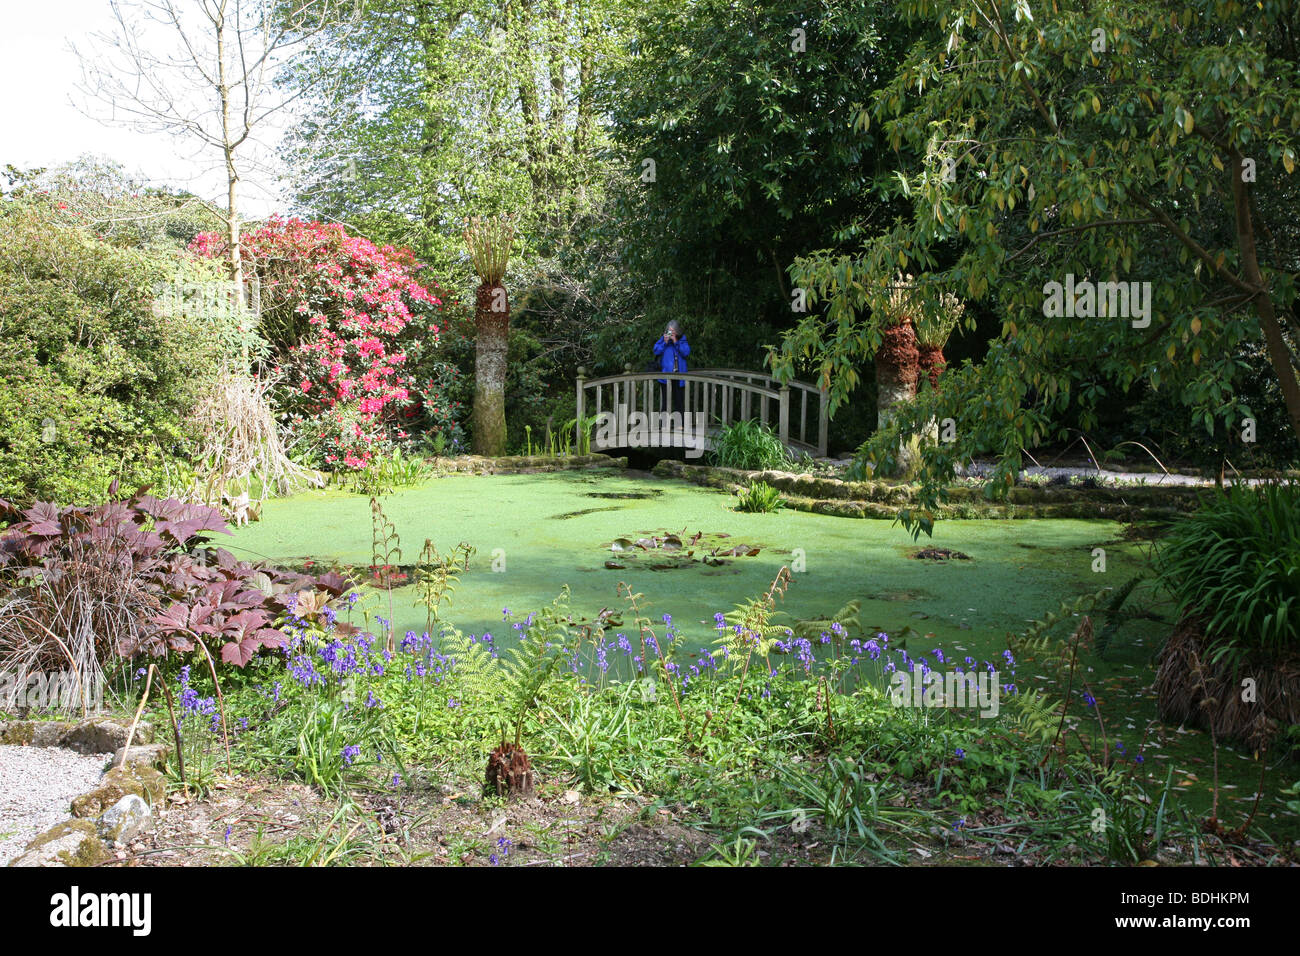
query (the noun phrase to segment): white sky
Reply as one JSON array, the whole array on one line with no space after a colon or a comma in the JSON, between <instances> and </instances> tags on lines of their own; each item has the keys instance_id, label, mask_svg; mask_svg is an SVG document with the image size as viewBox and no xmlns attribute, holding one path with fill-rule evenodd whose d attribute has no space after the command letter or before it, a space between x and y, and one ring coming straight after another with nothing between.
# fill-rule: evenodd
<instances>
[{"instance_id":1,"label":"white sky","mask_svg":"<svg viewBox=\"0 0 1300 956\"><path fill-rule=\"evenodd\" d=\"M74 86L81 78L80 60L69 48L70 41L88 51L89 33L109 30L113 22L107 0L0 0L0 167L7 163L20 167L60 165L87 152L119 161L126 170L151 184L182 187L224 206L225 185L217 153L200 152L198 143L178 140L165 134L147 134L122 126L102 124L78 111L72 100L83 101ZM275 195L275 183L246 182L240 190L241 210L245 216L260 217L285 206ZM90 108L107 109L92 102Z\"/></svg>"}]
</instances>

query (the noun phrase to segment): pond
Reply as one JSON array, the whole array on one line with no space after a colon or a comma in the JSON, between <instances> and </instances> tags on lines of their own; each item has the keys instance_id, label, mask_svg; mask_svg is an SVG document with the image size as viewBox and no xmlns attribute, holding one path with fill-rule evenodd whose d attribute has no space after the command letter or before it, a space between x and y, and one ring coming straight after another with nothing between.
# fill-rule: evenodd
<instances>
[{"instance_id":1,"label":"pond","mask_svg":"<svg viewBox=\"0 0 1300 956\"><path fill-rule=\"evenodd\" d=\"M603 608L625 609L616 587L623 580L646 597L645 611L656 620L669 613L679 628L712 640L713 615L767 589L783 564L796 570L781 609L796 618L827 618L851 600L860 600L863 630L894 633L909 626L947 648L988 655L1004 648L1005 632L1056 608L1062 599L1126 580L1145 560L1137 548L1119 540L1120 526L1114 522L1065 520L982 520L942 522L934 539L915 540L892 522L834 517L789 510L767 515L736 512L732 496L641 473L603 470L508 476L446 476L388 495L381 504L401 540L402 566L413 564L427 537L444 553L463 540L477 549L444 617L474 635L489 631L508 642L501 609L509 607L520 616L551 601L564 583L571 585L574 609L592 617ZM366 497L325 489L267 502L262 521L240 529L229 548L242 556L318 570L335 562L367 570L372 563L372 520ZM414 586L394 588L392 617L398 632L425 630L426 616ZM1106 547L1106 574L1093 573L1093 548ZM926 548L961 552L950 560L915 557Z\"/></svg>"}]
</instances>

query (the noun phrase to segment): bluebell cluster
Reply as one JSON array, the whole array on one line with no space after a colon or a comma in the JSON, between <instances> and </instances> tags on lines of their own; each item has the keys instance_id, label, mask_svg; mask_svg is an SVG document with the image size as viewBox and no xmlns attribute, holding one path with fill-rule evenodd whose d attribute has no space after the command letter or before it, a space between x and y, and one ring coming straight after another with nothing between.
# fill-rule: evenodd
<instances>
[{"instance_id":1,"label":"bluebell cluster","mask_svg":"<svg viewBox=\"0 0 1300 956\"><path fill-rule=\"evenodd\" d=\"M180 693L181 721L185 722L188 717L207 718L211 731L216 732L220 725L220 717L215 697L201 697L195 689L190 686L190 665L186 665L181 668L179 677Z\"/></svg>"}]
</instances>

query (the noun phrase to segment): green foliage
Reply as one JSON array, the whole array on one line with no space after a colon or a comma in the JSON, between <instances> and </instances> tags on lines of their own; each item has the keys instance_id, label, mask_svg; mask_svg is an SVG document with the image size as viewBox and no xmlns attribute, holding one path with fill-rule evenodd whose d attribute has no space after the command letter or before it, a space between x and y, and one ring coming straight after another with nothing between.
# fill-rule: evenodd
<instances>
[{"instance_id":1,"label":"green foliage","mask_svg":"<svg viewBox=\"0 0 1300 956\"><path fill-rule=\"evenodd\" d=\"M751 483L747 490L740 495L737 507L738 511L753 513L773 513L779 510L783 504L779 490L762 481Z\"/></svg>"},{"instance_id":2,"label":"green foliage","mask_svg":"<svg viewBox=\"0 0 1300 956\"><path fill-rule=\"evenodd\" d=\"M432 632L441 619L441 606L452 603L452 595L459 584L459 575L468 569L469 559L476 549L466 542L460 542L448 555L442 555L430 538L426 540L416 565L416 582L419 589L418 602L427 608L427 628Z\"/></svg>"},{"instance_id":3,"label":"green foliage","mask_svg":"<svg viewBox=\"0 0 1300 956\"><path fill-rule=\"evenodd\" d=\"M967 0L910 0L899 8L910 23L926 31L884 89L875 94L868 118L887 134L896 168L889 196L912 203L912 212L853 254L810 250L790 271L815 306L785 342L778 368L812 360L830 384L833 406L843 405L857 380L859 363L880 345L870 319L900 267L922 275L916 287L930 313L946 291L993 310L1003 326L982 364L949 369L941 394L924 396L900 413L899 429L883 429L861 453L862 464L884 465L899 446L899 432L922 434L930 421L954 418L958 440L925 449L922 507L902 516L913 529L926 530L955 463L976 455L996 455L1001 463L988 488L996 496L1010 487L1022 450L1060 439L1069 420L1091 431L1102 398L1142 383L1177 395L1186 426L1239 428L1250 411L1241 398L1242 346L1262 343L1286 402L1291 430L1300 429L1300 392L1282 330L1295 335L1296 238L1289 224L1297 195L1295 130L1300 124L1299 82L1287 38L1296 27L1296 9L1280 3L1254 7L1199 0L1184 5L1184 15L1130 0L1097 10L1075 6L1034 10L1035 16L999 17L989 30L983 5ZM1085 318L1046 308L1046 286L1072 276L1100 281L1151 281L1149 314ZM1257 181L1238 189L1247 156L1260 170ZM1103 31L1109 52L1095 52L1096 30ZM1271 247L1256 235L1288 236Z\"/></svg>"},{"instance_id":4,"label":"green foliage","mask_svg":"<svg viewBox=\"0 0 1300 956\"><path fill-rule=\"evenodd\" d=\"M521 632L519 643L500 656L484 641L476 640L454 628L441 635L441 651L453 661L452 687L479 724L491 733L498 729L504 739L508 727L513 727L515 745L519 746L525 719L541 707L540 694L565 654L573 651L568 609L569 594L567 585L552 603L538 612L531 627Z\"/></svg>"},{"instance_id":5,"label":"green foliage","mask_svg":"<svg viewBox=\"0 0 1300 956\"><path fill-rule=\"evenodd\" d=\"M794 258L813 249L850 249L863 235L873 235L906 207L880 202L876 185L891 163L883 135L859 122L873 92L884 84L917 34L895 16L893 5L872 0L836 0L812 5L791 0L763 0L745 5L719 0L683 4L662 0L641 5L637 55L612 77L605 100L623 170L613 215L596 226L599 235L618 250L620 269L612 281L642 291L623 313L641 316L631 337L623 322L600 331L597 354L613 372L629 361L641 367L650 342L668 319L683 319L700 366L755 368L768 345L797 319L787 267ZM640 181L646 157L656 162L654 183ZM791 31L803 30L802 43Z\"/></svg>"},{"instance_id":6,"label":"green foliage","mask_svg":"<svg viewBox=\"0 0 1300 956\"><path fill-rule=\"evenodd\" d=\"M714 438L713 459L719 466L744 470L770 470L785 467L789 462L788 452L770 427L752 419L729 424Z\"/></svg>"},{"instance_id":7,"label":"green foliage","mask_svg":"<svg viewBox=\"0 0 1300 956\"><path fill-rule=\"evenodd\" d=\"M387 495L399 488L414 486L428 479L433 471L421 457L405 455L399 446L387 454L377 454L361 471L337 473L340 484L359 494L369 497Z\"/></svg>"},{"instance_id":8,"label":"green foliage","mask_svg":"<svg viewBox=\"0 0 1300 956\"><path fill-rule=\"evenodd\" d=\"M11 200L0 207L0 345L6 356L0 375L0 497L22 501L40 498L73 504L102 501L109 482L116 477L129 487L147 484L179 490L188 483L186 418L203 383L224 361L225 318L200 315L170 316L154 309L155 284L176 281L211 281L217 270L190 262L174 250L145 251L114 245L64 221L43 203Z\"/></svg>"},{"instance_id":9,"label":"green foliage","mask_svg":"<svg viewBox=\"0 0 1300 956\"><path fill-rule=\"evenodd\" d=\"M611 161L603 154L608 134L597 118L593 97L605 74L626 56L628 5L622 0L595 0L580 7L557 5L516 9L478 0L461 5L438 0L413 7L393 0L369 0L287 67L289 87L307 89L327 71L331 98L312 96L287 150L302 204L335 221L354 222L363 233L413 249L457 287L472 289L461 234L469 217L516 213L524 246L515 260L520 274L530 274L564 244L569 231L600 202Z\"/></svg>"},{"instance_id":10,"label":"green foliage","mask_svg":"<svg viewBox=\"0 0 1300 956\"><path fill-rule=\"evenodd\" d=\"M1212 663L1228 658L1234 665L1256 657L1271 661L1292 654L1300 644L1300 487L1295 484L1270 484L1254 488L1236 484L1189 516L1179 519L1158 554L1159 581L1174 597L1181 613L1201 617L1209 640L1208 651Z\"/></svg>"}]
</instances>

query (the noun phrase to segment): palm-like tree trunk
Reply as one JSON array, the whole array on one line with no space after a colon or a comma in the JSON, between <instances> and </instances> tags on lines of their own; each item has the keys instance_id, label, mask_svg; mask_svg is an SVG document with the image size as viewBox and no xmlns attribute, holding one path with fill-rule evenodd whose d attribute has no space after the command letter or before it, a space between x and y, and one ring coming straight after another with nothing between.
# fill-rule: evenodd
<instances>
[{"instance_id":1,"label":"palm-like tree trunk","mask_svg":"<svg viewBox=\"0 0 1300 956\"><path fill-rule=\"evenodd\" d=\"M494 284L483 283L477 288L475 317L476 331L476 375L472 422L474 453L487 456L498 456L506 453L505 393L509 320L509 304L505 288L499 282Z\"/></svg>"},{"instance_id":2,"label":"palm-like tree trunk","mask_svg":"<svg viewBox=\"0 0 1300 956\"><path fill-rule=\"evenodd\" d=\"M940 376L946 366L946 362L941 345L932 345L918 344L918 362L920 374L928 377L932 387L937 390Z\"/></svg>"},{"instance_id":3,"label":"palm-like tree trunk","mask_svg":"<svg viewBox=\"0 0 1300 956\"><path fill-rule=\"evenodd\" d=\"M875 357L877 388L878 427L885 427L892 422L897 406L915 398L919 376L918 362L919 358L914 328L909 320L882 329L883 341Z\"/></svg>"}]
</instances>

